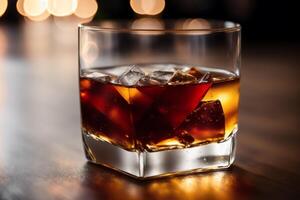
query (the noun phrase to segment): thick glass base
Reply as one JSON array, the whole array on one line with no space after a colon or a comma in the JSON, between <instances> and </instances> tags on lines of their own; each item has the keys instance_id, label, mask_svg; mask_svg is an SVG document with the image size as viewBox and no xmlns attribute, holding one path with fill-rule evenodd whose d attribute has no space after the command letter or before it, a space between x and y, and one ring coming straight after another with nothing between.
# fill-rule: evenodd
<instances>
[{"instance_id":1,"label":"thick glass base","mask_svg":"<svg viewBox=\"0 0 300 200\"><path fill-rule=\"evenodd\" d=\"M236 134L234 133L224 141L217 143L204 144L196 147L181 149L176 149L154 152L134 152L128 151L104 141L92 137L87 133L83 131L83 139L86 156L89 161L108 167L137 178L151 178L179 174L184 174L224 168L228 168L233 162L235 158Z\"/></svg>"}]
</instances>

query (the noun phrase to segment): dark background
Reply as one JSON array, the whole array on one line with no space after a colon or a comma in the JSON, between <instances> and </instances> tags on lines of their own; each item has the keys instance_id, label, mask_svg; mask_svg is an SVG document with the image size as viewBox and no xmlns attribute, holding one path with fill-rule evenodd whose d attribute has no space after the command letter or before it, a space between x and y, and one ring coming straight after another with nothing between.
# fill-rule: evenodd
<instances>
[{"instance_id":1,"label":"dark background","mask_svg":"<svg viewBox=\"0 0 300 200\"><path fill-rule=\"evenodd\" d=\"M166 5L164 11L157 17L166 18L203 18L229 20L241 23L243 30L243 40L253 42L257 41L262 42L266 42L270 41L299 43L299 30L298 26L300 17L299 12L299 8L297 1L287 0L286 1L280 0L265 0L261 1L257 0L166 0ZM99 11L94 19L129 19L139 17L134 13L130 7L129 0L98 0ZM9 3L8 9L2 18L0 18L0 23L2 22L12 24L20 23L24 18L18 14L15 8L16 0L10 0Z\"/></svg>"}]
</instances>

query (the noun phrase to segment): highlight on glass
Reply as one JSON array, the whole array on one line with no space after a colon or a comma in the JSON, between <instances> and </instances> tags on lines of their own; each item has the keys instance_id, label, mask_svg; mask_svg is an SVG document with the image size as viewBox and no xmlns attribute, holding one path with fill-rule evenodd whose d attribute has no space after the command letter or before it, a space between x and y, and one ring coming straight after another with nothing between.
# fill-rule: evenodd
<instances>
[{"instance_id":1,"label":"highlight on glass","mask_svg":"<svg viewBox=\"0 0 300 200\"><path fill-rule=\"evenodd\" d=\"M162 21L157 18L155 22L147 20L139 21L106 21L83 24L79 26L79 70L82 134L85 153L88 160L138 178L149 178L227 168L233 163L235 156L236 136L238 129L238 119L240 76L240 25L232 22L217 21L201 19L169 20Z\"/></svg>"}]
</instances>

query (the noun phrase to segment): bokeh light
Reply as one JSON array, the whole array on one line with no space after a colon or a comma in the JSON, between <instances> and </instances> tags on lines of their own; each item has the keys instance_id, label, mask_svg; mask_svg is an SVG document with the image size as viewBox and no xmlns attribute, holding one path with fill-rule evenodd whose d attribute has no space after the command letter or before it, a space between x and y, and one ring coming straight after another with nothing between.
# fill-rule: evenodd
<instances>
[{"instance_id":1,"label":"bokeh light","mask_svg":"<svg viewBox=\"0 0 300 200\"><path fill-rule=\"evenodd\" d=\"M145 0L141 0L142 3L141 4L142 9L143 9L145 14L152 15L156 15L163 11L163 10L165 6L165 1L163 0L151 0L153 1Z\"/></svg>"},{"instance_id":2,"label":"bokeh light","mask_svg":"<svg viewBox=\"0 0 300 200\"><path fill-rule=\"evenodd\" d=\"M76 9L74 14L79 17L82 18L89 18L95 15L98 9L98 5L96 1L94 0L78 0L77 8Z\"/></svg>"},{"instance_id":3,"label":"bokeh light","mask_svg":"<svg viewBox=\"0 0 300 200\"><path fill-rule=\"evenodd\" d=\"M159 19L151 18L142 18L138 19L134 20L134 21L131 26L132 29L147 29L158 30L162 30L164 28L163 24Z\"/></svg>"},{"instance_id":4,"label":"bokeh light","mask_svg":"<svg viewBox=\"0 0 300 200\"><path fill-rule=\"evenodd\" d=\"M47 19L50 15L50 13L46 10L45 9L44 13L40 14L42 15L34 16L27 16L30 20L35 21L42 21Z\"/></svg>"},{"instance_id":5,"label":"bokeh light","mask_svg":"<svg viewBox=\"0 0 300 200\"><path fill-rule=\"evenodd\" d=\"M77 6L77 0L48 0L48 9L49 13L50 13L55 16L66 16L70 15L76 10Z\"/></svg>"},{"instance_id":6,"label":"bokeh light","mask_svg":"<svg viewBox=\"0 0 300 200\"><path fill-rule=\"evenodd\" d=\"M98 10L98 4L96 0L17 0L16 4L16 8L19 14L33 21L41 21L45 20L52 15L56 17L67 17L72 15L76 17L81 21L90 21L94 16ZM7 5L7 0L1 0L0 8L5 12Z\"/></svg>"},{"instance_id":7,"label":"bokeh light","mask_svg":"<svg viewBox=\"0 0 300 200\"><path fill-rule=\"evenodd\" d=\"M160 13L164 10L165 6L165 0L130 0L130 5L133 11L138 14L145 15L156 15Z\"/></svg>"},{"instance_id":8,"label":"bokeh light","mask_svg":"<svg viewBox=\"0 0 300 200\"><path fill-rule=\"evenodd\" d=\"M183 27L181 28L186 29L210 29L211 27L208 21L204 19L198 18L196 19L188 19L183 23Z\"/></svg>"},{"instance_id":9,"label":"bokeh light","mask_svg":"<svg viewBox=\"0 0 300 200\"><path fill-rule=\"evenodd\" d=\"M26 16L37 16L41 15L46 11L48 2L47 0L24 0L24 2L23 7L26 14Z\"/></svg>"},{"instance_id":10,"label":"bokeh light","mask_svg":"<svg viewBox=\"0 0 300 200\"><path fill-rule=\"evenodd\" d=\"M141 6L141 1L139 0L130 0L130 5L133 11L138 14L144 14L144 12Z\"/></svg>"},{"instance_id":11,"label":"bokeh light","mask_svg":"<svg viewBox=\"0 0 300 200\"><path fill-rule=\"evenodd\" d=\"M194 19L187 19L183 21L179 21L177 25L176 23L176 27L177 29L194 30L200 30L200 31L192 33L189 34L198 34L198 35L202 34L203 35L208 34L212 31L208 30L211 29L211 25L210 24L207 20L201 18L198 18Z\"/></svg>"},{"instance_id":12,"label":"bokeh light","mask_svg":"<svg viewBox=\"0 0 300 200\"><path fill-rule=\"evenodd\" d=\"M148 18L141 18L134 20L132 24L131 23L131 28L134 29L141 30L137 32L135 32L135 34L146 35L150 36L151 35L158 35L163 33L159 31L147 31L150 30L162 30L164 29L164 25L161 20L155 18L151 18L147 17ZM143 45L147 45L148 41L145 36L142 40L142 42L145 44Z\"/></svg>"},{"instance_id":13,"label":"bokeh light","mask_svg":"<svg viewBox=\"0 0 300 200\"><path fill-rule=\"evenodd\" d=\"M4 14L6 10L8 5L8 1L6 0L0 0L0 17Z\"/></svg>"},{"instance_id":14,"label":"bokeh light","mask_svg":"<svg viewBox=\"0 0 300 200\"><path fill-rule=\"evenodd\" d=\"M24 0L18 0L16 4L16 8L19 13L24 16L26 16L26 14L24 10Z\"/></svg>"}]
</instances>

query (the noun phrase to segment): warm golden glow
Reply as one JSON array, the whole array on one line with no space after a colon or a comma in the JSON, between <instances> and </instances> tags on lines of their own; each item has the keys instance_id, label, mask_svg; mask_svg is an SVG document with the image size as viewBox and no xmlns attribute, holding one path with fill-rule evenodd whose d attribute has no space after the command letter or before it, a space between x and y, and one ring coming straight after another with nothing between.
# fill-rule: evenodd
<instances>
[{"instance_id":1,"label":"warm golden glow","mask_svg":"<svg viewBox=\"0 0 300 200\"><path fill-rule=\"evenodd\" d=\"M41 15L46 11L47 7L47 0L24 0L24 10L26 14L26 16L37 16Z\"/></svg>"},{"instance_id":2,"label":"warm golden glow","mask_svg":"<svg viewBox=\"0 0 300 200\"><path fill-rule=\"evenodd\" d=\"M138 18L140 19L136 19L131 25L132 30L133 29L137 29L139 30L144 29L159 30L163 30L164 26L162 22L158 19L152 18ZM135 33L137 34L139 34L144 35L142 34L149 35L157 35L163 33L159 31L151 31L143 30L145 31L139 31ZM143 42L147 42L147 40L143 40Z\"/></svg>"},{"instance_id":3,"label":"warm golden glow","mask_svg":"<svg viewBox=\"0 0 300 200\"><path fill-rule=\"evenodd\" d=\"M86 164L80 171L80 179L76 176L71 176L66 179L63 179L58 176L48 181L40 181L33 184L38 184L42 192L50 194L58 199L65 199L67 194L69 199L82 199L89 194L99 194L110 199L122 199L139 200L144 198L151 199L185 200L212 199L228 200L237 199L250 199L256 191L255 188L256 179L248 179L244 177L248 174L239 168L234 168L228 171L223 171L185 176L179 176L170 178L158 179L147 181L137 181L106 169L89 164ZM63 169L69 169L69 164L59 163L62 161L56 161L59 159L65 159L61 156L57 158L52 161ZM90 189L83 188L83 184L89 184ZM79 166L80 163L71 163L75 166ZM77 159L82 163L82 159Z\"/></svg>"},{"instance_id":4,"label":"warm golden glow","mask_svg":"<svg viewBox=\"0 0 300 200\"><path fill-rule=\"evenodd\" d=\"M156 2L155 0L149 0L151 1L147 0L140 0L141 2L141 7L144 13L145 14L150 13L154 10Z\"/></svg>"},{"instance_id":5,"label":"warm golden glow","mask_svg":"<svg viewBox=\"0 0 300 200\"><path fill-rule=\"evenodd\" d=\"M210 27L210 25L208 21L204 19L193 19L189 20L189 18L183 25L184 27L182 28L193 29L209 29Z\"/></svg>"},{"instance_id":6,"label":"warm golden glow","mask_svg":"<svg viewBox=\"0 0 300 200\"><path fill-rule=\"evenodd\" d=\"M144 14L144 13L141 6L140 0L130 0L130 5L133 11L138 14Z\"/></svg>"},{"instance_id":7,"label":"warm golden glow","mask_svg":"<svg viewBox=\"0 0 300 200\"><path fill-rule=\"evenodd\" d=\"M117 28L118 27L117 24L114 23L110 21L102 21L100 24L101 27L108 28Z\"/></svg>"},{"instance_id":8,"label":"warm golden glow","mask_svg":"<svg viewBox=\"0 0 300 200\"><path fill-rule=\"evenodd\" d=\"M76 10L77 6L77 0L48 0L48 12L55 16L66 16L70 15Z\"/></svg>"},{"instance_id":9,"label":"warm golden glow","mask_svg":"<svg viewBox=\"0 0 300 200\"><path fill-rule=\"evenodd\" d=\"M131 24L132 29L151 29L160 30L164 28L162 22L157 19L151 18L142 18L135 20L132 24L132 26Z\"/></svg>"},{"instance_id":10,"label":"warm golden glow","mask_svg":"<svg viewBox=\"0 0 300 200\"><path fill-rule=\"evenodd\" d=\"M136 88L130 88L129 90L130 96L130 100L132 101L137 98L141 99L145 99L145 102L147 97L147 96L142 93Z\"/></svg>"},{"instance_id":11,"label":"warm golden glow","mask_svg":"<svg viewBox=\"0 0 300 200\"><path fill-rule=\"evenodd\" d=\"M125 87L119 86L115 86L116 89L123 98L130 104L130 102L129 89Z\"/></svg>"},{"instance_id":12,"label":"warm golden glow","mask_svg":"<svg viewBox=\"0 0 300 200\"><path fill-rule=\"evenodd\" d=\"M80 83L80 88L86 89L85 90L90 88L91 86L91 82L88 80L81 80Z\"/></svg>"},{"instance_id":13,"label":"warm golden glow","mask_svg":"<svg viewBox=\"0 0 300 200\"><path fill-rule=\"evenodd\" d=\"M98 5L96 1L94 0L78 0L78 4L74 14L79 17L82 18L87 18L91 17L95 15L98 9Z\"/></svg>"},{"instance_id":14,"label":"warm golden glow","mask_svg":"<svg viewBox=\"0 0 300 200\"><path fill-rule=\"evenodd\" d=\"M50 15L48 11L46 10L45 12L38 16L27 16L30 20L35 21L42 21L47 19Z\"/></svg>"},{"instance_id":15,"label":"warm golden glow","mask_svg":"<svg viewBox=\"0 0 300 200\"><path fill-rule=\"evenodd\" d=\"M20 14L24 16L26 16L26 14L24 10L24 0L18 0L16 4L16 8L19 13Z\"/></svg>"},{"instance_id":16,"label":"warm golden glow","mask_svg":"<svg viewBox=\"0 0 300 200\"><path fill-rule=\"evenodd\" d=\"M207 34L211 32L206 29L210 29L211 27L211 26L208 21L204 19L199 18L197 19L188 19L184 21L181 28L180 29L200 30L202 31L195 33L198 35L203 34Z\"/></svg>"},{"instance_id":17,"label":"warm golden glow","mask_svg":"<svg viewBox=\"0 0 300 200\"><path fill-rule=\"evenodd\" d=\"M6 10L8 5L8 1L6 0L0 0L0 17L4 14Z\"/></svg>"},{"instance_id":18,"label":"warm golden glow","mask_svg":"<svg viewBox=\"0 0 300 200\"><path fill-rule=\"evenodd\" d=\"M156 15L160 13L164 10L165 6L165 0L130 0L130 5L134 12L138 14L147 15Z\"/></svg>"},{"instance_id":19,"label":"warm golden glow","mask_svg":"<svg viewBox=\"0 0 300 200\"><path fill-rule=\"evenodd\" d=\"M181 177L176 177L160 181L154 181L149 183L146 190L149 195L153 195L158 199L182 199L183 196L185 200L186 199L233 199L233 195L235 188L239 181L234 177L224 172L216 172L212 173L206 174L202 176L198 175Z\"/></svg>"},{"instance_id":20,"label":"warm golden glow","mask_svg":"<svg viewBox=\"0 0 300 200\"><path fill-rule=\"evenodd\" d=\"M239 80L235 80L237 81L233 81L229 84L225 82L223 85L222 83L213 85L203 99L203 101L215 100L217 99L221 101L221 102L225 117L225 137L226 137L236 128L237 128L238 117L239 95Z\"/></svg>"},{"instance_id":21,"label":"warm golden glow","mask_svg":"<svg viewBox=\"0 0 300 200\"><path fill-rule=\"evenodd\" d=\"M160 142L155 145L161 147L165 146L167 147L174 146L182 146L182 145L178 140L171 138L172 139L167 139Z\"/></svg>"},{"instance_id":22,"label":"warm golden glow","mask_svg":"<svg viewBox=\"0 0 300 200\"><path fill-rule=\"evenodd\" d=\"M70 16L76 16L77 20L74 20L79 23L87 22L91 20L96 13L98 9L98 5L96 0L18 0L16 4L16 8L19 13L24 16L31 20L36 21L41 21L46 19L52 15L57 17L61 17L65 16L70 17ZM1 17L1 12L5 12L7 5L7 0L0 0L0 15ZM74 21L73 18L75 17L72 17L72 22Z\"/></svg>"},{"instance_id":23,"label":"warm golden glow","mask_svg":"<svg viewBox=\"0 0 300 200\"><path fill-rule=\"evenodd\" d=\"M136 98L144 98L142 99L146 100L147 96L146 96L139 91L138 89L134 88L130 88L130 89L126 87L120 86L115 86L116 89L119 93L128 103L129 104L131 104L131 101L135 99Z\"/></svg>"},{"instance_id":24,"label":"warm golden glow","mask_svg":"<svg viewBox=\"0 0 300 200\"><path fill-rule=\"evenodd\" d=\"M145 14L150 15L156 15L162 12L165 6L165 0L150 0L152 1L146 0L141 0L141 6Z\"/></svg>"}]
</instances>

